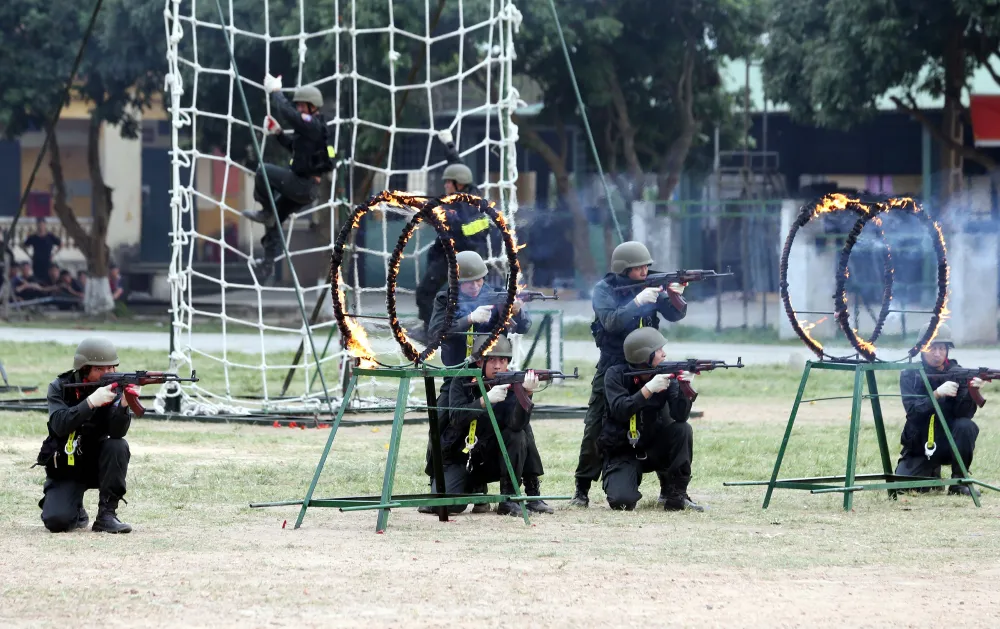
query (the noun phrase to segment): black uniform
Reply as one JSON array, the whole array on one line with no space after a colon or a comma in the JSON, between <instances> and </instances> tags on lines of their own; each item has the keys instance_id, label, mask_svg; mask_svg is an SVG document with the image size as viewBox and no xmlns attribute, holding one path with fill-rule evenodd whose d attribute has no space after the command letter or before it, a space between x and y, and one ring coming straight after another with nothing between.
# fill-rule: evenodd
<instances>
[{"instance_id":1,"label":"black uniform","mask_svg":"<svg viewBox=\"0 0 1000 629\"><path fill-rule=\"evenodd\" d=\"M48 434L37 457L37 464L46 468L46 480L43 488L44 496L39 504L42 510L41 517L46 528L53 532L63 532L85 525L86 513L83 509L83 499L86 489L99 489L102 504L109 502L114 509L126 492L126 476L130 455L128 443L124 438L130 426L131 412L120 396L109 405L92 409L86 399L97 387L65 389L63 384L80 381L78 372L70 371L59 375L49 386L47 398L49 415ZM77 445L71 457L66 451L67 440Z\"/></svg>"},{"instance_id":2,"label":"black uniform","mask_svg":"<svg viewBox=\"0 0 1000 629\"><path fill-rule=\"evenodd\" d=\"M938 477L941 464L952 464L952 478L961 477L961 471L955 463L942 426L940 417L935 417L935 438L936 450L929 460L925 454L925 446L928 436L930 419L935 412L931 399L918 372L913 369L901 372L900 385L906 420L900 441L902 449L895 474L908 476ZM978 407L970 397L966 380L949 375L949 371L962 368L957 362L949 359L941 369L934 369L924 362L924 367L933 391L948 380L960 384L956 397L941 397L938 402L966 468L970 470L979 429L973 419Z\"/></svg>"},{"instance_id":3,"label":"black uniform","mask_svg":"<svg viewBox=\"0 0 1000 629\"><path fill-rule=\"evenodd\" d=\"M514 489L486 409L481 404L482 397L478 386L471 386L474 381L471 377L451 378L447 397L450 419L447 427L442 430L441 441L446 493L452 494L479 493L488 483L499 481L501 494L513 495ZM527 452L526 430L530 420L530 410L525 410L518 402L513 392L509 390L506 399L492 407L512 466L519 484L524 470ZM476 422L474 437L477 441L471 450L464 452L473 420ZM448 506L449 513L462 513L469 505ZM432 478L432 492L438 491Z\"/></svg>"},{"instance_id":4,"label":"black uniform","mask_svg":"<svg viewBox=\"0 0 1000 629\"><path fill-rule=\"evenodd\" d=\"M446 219L456 252L471 250L477 252L485 259L489 253L487 243L492 223L488 217L480 212L476 207L463 203L457 203L447 209ZM448 265L443 246L438 238L431 246L427 255L427 266L416 290L416 299L419 317L424 323L426 328L431 328L435 296L448 279ZM452 142L446 146L446 157L448 165L463 163L455 146ZM468 185L463 193L479 196L480 192L475 185Z\"/></svg>"},{"instance_id":5,"label":"black uniform","mask_svg":"<svg viewBox=\"0 0 1000 629\"><path fill-rule=\"evenodd\" d=\"M315 179L333 170L332 149L328 148L327 127L325 117L319 112L309 115L300 114L291 102L280 91L271 93L272 104L276 119L294 130L294 138L280 133L275 136L277 142L293 154L287 168L271 164L264 164L258 169L255 180L254 199L263 205L265 214L271 214L264 174L266 172L278 211L278 222L282 223L293 213L315 200L318 183ZM265 252L265 259L273 260L281 253L281 243L277 225L269 223L261 241Z\"/></svg>"},{"instance_id":6,"label":"black uniform","mask_svg":"<svg viewBox=\"0 0 1000 629\"><path fill-rule=\"evenodd\" d=\"M689 400L681 391L676 379L671 381L668 388L646 399L641 392L644 383L633 376L625 376L624 372L630 368L626 363L610 367L605 376L605 391L607 398L608 412L603 424L598 443L604 457L603 487L611 508L632 510L643 495L638 490L643 473L655 471L660 476L662 493L669 499L685 497L691 474L693 432L688 420L693 399ZM633 416L640 436L634 446L629 443L628 434Z\"/></svg>"},{"instance_id":7,"label":"black uniform","mask_svg":"<svg viewBox=\"0 0 1000 629\"><path fill-rule=\"evenodd\" d=\"M580 448L579 460L575 475L578 487L587 492L591 483L600 477L603 460L598 444L598 439L607 409L607 403L604 389L606 372L612 366L626 363L624 353L624 340L628 334L641 327L659 327L659 315L673 323L686 317L686 306L680 311L670 302L667 291L662 292L655 303L641 306L635 303L634 298L643 289L642 285L624 275L609 273L594 287L592 299L595 316L591 329L600 353L585 420L584 433ZM612 288L634 284L636 289L616 292Z\"/></svg>"},{"instance_id":8,"label":"black uniform","mask_svg":"<svg viewBox=\"0 0 1000 629\"><path fill-rule=\"evenodd\" d=\"M471 298L460 292L454 320L440 349L442 364L449 366L459 365L470 355L474 338L473 334L488 333L496 323L505 294L497 291L485 283L476 298ZM540 495L537 491L539 484L538 477L544 475L544 469L535 442L532 429L529 425L525 430L527 441L527 460L524 471L526 491L529 495ZM448 290L439 291L434 300L434 310L431 319L430 330L431 338L435 338L443 332ZM531 328L531 320L528 311L522 308L520 312L513 315L506 331L510 333L526 334ZM483 305L499 303L486 323L472 323L468 317L471 312ZM446 411L439 414L443 431L446 427L449 415ZM442 396L448 389L451 378L445 378L441 390ZM430 454L430 447L428 448L426 472L431 475ZM449 406L439 397L438 406Z\"/></svg>"}]
</instances>

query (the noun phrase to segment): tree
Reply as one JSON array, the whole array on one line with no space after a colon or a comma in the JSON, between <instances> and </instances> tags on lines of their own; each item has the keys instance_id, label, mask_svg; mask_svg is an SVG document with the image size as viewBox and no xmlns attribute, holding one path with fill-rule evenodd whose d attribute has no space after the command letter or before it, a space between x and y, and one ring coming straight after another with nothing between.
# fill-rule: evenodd
<instances>
[{"instance_id":1,"label":"tree","mask_svg":"<svg viewBox=\"0 0 1000 629\"><path fill-rule=\"evenodd\" d=\"M53 108L57 106L93 7L66 0L9 0L0 6L0 24L6 34L3 39L5 64L0 65L0 83L9 87L0 99L3 103L0 119L5 137L12 138L37 125L50 135L49 159L54 189L53 209L86 258L91 278L87 285L84 301L87 314L101 314L114 308L108 278L107 230L113 209L112 191L105 183L100 160L100 143L103 124L116 125L125 138L139 138L139 114L163 84L164 57L162 8L150 3L133 3L126 0L105 0L71 93L91 106L87 137L87 161L92 193L93 219L89 232L82 226L67 202L67 191L58 138L50 118Z\"/></svg>"},{"instance_id":2,"label":"tree","mask_svg":"<svg viewBox=\"0 0 1000 629\"><path fill-rule=\"evenodd\" d=\"M788 103L793 117L802 122L843 129L875 115L880 101L885 98L926 128L942 147L942 162L952 171L941 195L947 199L960 186L961 158L971 159L993 172L998 164L988 155L964 144L964 123L969 116L960 99L974 72L984 66L1000 83L1000 76L989 60L1000 51L1000 3L991 0L771 0L769 40L763 54L763 68L766 87L771 98ZM917 107L916 95L922 92L944 100L941 121L936 122Z\"/></svg>"}]
</instances>

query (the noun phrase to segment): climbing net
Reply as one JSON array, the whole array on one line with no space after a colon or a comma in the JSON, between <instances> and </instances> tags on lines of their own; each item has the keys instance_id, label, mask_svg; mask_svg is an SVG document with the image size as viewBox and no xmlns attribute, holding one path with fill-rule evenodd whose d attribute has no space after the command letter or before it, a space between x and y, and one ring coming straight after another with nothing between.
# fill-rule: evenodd
<instances>
[{"instance_id":1,"label":"climbing net","mask_svg":"<svg viewBox=\"0 0 1000 629\"><path fill-rule=\"evenodd\" d=\"M511 0L485 0L473 3L398 0L273 3L268 0L240 0L217 5L211 0L167 0L165 15L168 72L165 89L171 125L172 169L172 255L168 278L173 316L170 364L174 370L197 369L201 382L160 393L158 407L179 407L183 414L320 411L328 408L324 385L337 405L348 363L334 316L328 274L336 237L354 207L386 189L421 196L439 196L447 152L437 133L447 128L485 198L495 202L514 238L517 127L510 119L519 97L512 83L513 38L522 18ZM260 145L264 162L282 164L289 158L262 126L271 109L262 85L265 74L281 75L287 96L298 86L315 85L323 94L329 144L336 149L335 171L320 184L320 197L283 224L284 252L276 259L274 280L257 277L263 228L241 217L241 210L259 207L252 199L256 158L251 133ZM390 260L400 232L414 214L412 208L382 202L371 210L346 244L339 286L355 324L365 327L375 353L405 360L390 330L386 306ZM433 229L422 225L410 239L395 276L399 318L416 327L414 293L421 276L422 255L436 239ZM507 272L504 239L490 241L489 261L500 275ZM383 399L374 380L359 392L359 404L377 405Z\"/></svg>"}]
</instances>

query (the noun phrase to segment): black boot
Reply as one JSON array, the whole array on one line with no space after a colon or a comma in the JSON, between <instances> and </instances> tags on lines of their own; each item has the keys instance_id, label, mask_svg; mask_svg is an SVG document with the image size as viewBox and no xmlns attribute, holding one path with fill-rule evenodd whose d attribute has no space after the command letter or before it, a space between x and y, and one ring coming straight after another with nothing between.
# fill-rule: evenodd
<instances>
[{"instance_id":1,"label":"black boot","mask_svg":"<svg viewBox=\"0 0 1000 629\"><path fill-rule=\"evenodd\" d=\"M102 494L99 499L99 507L98 514L93 525L92 530L96 532L116 533L128 533L132 531L132 527L128 524L121 522L118 518L116 512L118 506L119 500L106 494Z\"/></svg>"},{"instance_id":2,"label":"black boot","mask_svg":"<svg viewBox=\"0 0 1000 629\"><path fill-rule=\"evenodd\" d=\"M521 505L517 502L508 500L504 500L497 505L497 515L508 515L518 517L522 515ZM500 483L500 493L509 496L515 495L514 488L509 479Z\"/></svg>"},{"instance_id":3,"label":"black boot","mask_svg":"<svg viewBox=\"0 0 1000 629\"><path fill-rule=\"evenodd\" d=\"M524 477L524 484L525 494L529 496L540 496L540 482L538 476ZM535 513L541 513L550 514L554 513L554 509L541 500L526 501L526 506L529 511Z\"/></svg>"},{"instance_id":4,"label":"black boot","mask_svg":"<svg viewBox=\"0 0 1000 629\"><path fill-rule=\"evenodd\" d=\"M85 529L89 524L89 516L87 512L81 504L78 513L78 518L76 526L77 529Z\"/></svg>"},{"instance_id":5,"label":"black boot","mask_svg":"<svg viewBox=\"0 0 1000 629\"><path fill-rule=\"evenodd\" d=\"M981 493L974 486L968 485L951 485L948 489L948 495L959 495L969 497L973 496L980 497Z\"/></svg>"},{"instance_id":6,"label":"black boot","mask_svg":"<svg viewBox=\"0 0 1000 629\"><path fill-rule=\"evenodd\" d=\"M589 491L591 484L590 480L582 479L576 479L576 489L573 497L568 504L572 507L578 507L585 508L589 507Z\"/></svg>"},{"instance_id":7,"label":"black boot","mask_svg":"<svg viewBox=\"0 0 1000 629\"><path fill-rule=\"evenodd\" d=\"M492 504L487 502L488 503L475 503L470 512L474 514L489 513L492 509ZM483 494L487 493L488 487L487 485L482 485L473 489L472 493L481 493Z\"/></svg>"},{"instance_id":8,"label":"black boot","mask_svg":"<svg viewBox=\"0 0 1000 629\"><path fill-rule=\"evenodd\" d=\"M262 209L257 210L243 210L240 214L251 221L263 224L267 226L274 226L274 218L273 213Z\"/></svg>"},{"instance_id":9,"label":"black boot","mask_svg":"<svg viewBox=\"0 0 1000 629\"><path fill-rule=\"evenodd\" d=\"M694 502L686 492L688 483L688 479L684 479L667 484L661 491L661 494L665 491L663 507L666 511L680 511L689 510L701 512L705 511L705 507Z\"/></svg>"}]
</instances>

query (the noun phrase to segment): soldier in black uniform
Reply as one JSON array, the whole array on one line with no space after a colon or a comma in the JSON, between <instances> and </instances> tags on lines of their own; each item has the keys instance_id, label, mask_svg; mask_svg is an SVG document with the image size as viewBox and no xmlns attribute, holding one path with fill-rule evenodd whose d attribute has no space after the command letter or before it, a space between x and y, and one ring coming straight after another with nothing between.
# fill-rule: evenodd
<instances>
[{"instance_id":1,"label":"soldier in black uniform","mask_svg":"<svg viewBox=\"0 0 1000 629\"><path fill-rule=\"evenodd\" d=\"M472 377L457 377L450 380L446 404L450 407L448 426L442 430L441 443L447 493L481 493L489 482L499 482L501 494L514 495L514 488L485 407L490 404L500 429L511 464L520 483L527 456L527 442L525 430L529 424L531 411L523 408L507 385L490 387L485 400ZM500 336L492 349L476 365L487 379L506 371L512 355L512 344L506 336ZM520 504L512 501L504 501L498 504L497 514L518 516L522 514ZM529 398L538 385L538 378L529 372L522 385ZM475 350L480 350L489 336L481 335L476 339ZM448 508L450 513L462 513L468 505L457 505ZM428 508L420 508L422 512L434 512ZM431 492L437 492L434 480Z\"/></svg>"},{"instance_id":2,"label":"soldier in black uniform","mask_svg":"<svg viewBox=\"0 0 1000 629\"><path fill-rule=\"evenodd\" d=\"M259 210L243 210L242 215L249 219L267 226L262 241L265 256L258 262L259 279L267 279L272 274L274 261L281 252L281 242L277 224L282 223L291 215L315 200L319 183L323 175L333 170L334 147L329 146L326 119L320 111L323 105L323 98L319 89L310 85L295 89L291 104L281 90L281 79L268 75L264 82L265 91L271 93L271 102L277 117L294 131L294 137L287 136L277 121L269 116L265 121L265 131L275 135L277 142L293 154L288 167L266 164L259 166L255 180L254 199L264 207ZM267 177L277 209L277 221L269 203L264 173Z\"/></svg>"},{"instance_id":3,"label":"soldier in black uniform","mask_svg":"<svg viewBox=\"0 0 1000 629\"><path fill-rule=\"evenodd\" d=\"M598 447L598 438L607 407L604 389L605 373L611 366L624 363L623 342L629 333L640 328L658 328L660 315L670 322L680 321L686 314L686 306L679 311L669 300L670 291L681 294L685 287L679 284L672 284L666 289L654 287L642 288L640 283L649 273L649 266L653 261L647 248L640 242L631 241L620 244L613 252L610 272L594 288L592 299L595 317L591 327L600 355L592 387L580 450L578 466L575 473L576 492L569 506L584 507L589 506L589 491L592 483L600 477L603 458ZM613 288L636 284L634 289L615 292Z\"/></svg>"},{"instance_id":4,"label":"soldier in black uniform","mask_svg":"<svg viewBox=\"0 0 1000 629\"><path fill-rule=\"evenodd\" d=\"M461 364L472 354L474 335L489 332L496 323L506 295L485 283L488 268L477 252L466 251L458 253L459 281L459 299L452 325L441 347L441 360L447 366L456 366ZM545 473L531 428L529 424L525 429L528 453L524 471L525 493L530 496L540 496L540 477ZM442 289L435 297L430 333L436 338L444 331L444 322L448 296L448 289ZM506 331L510 333L526 334L531 328L530 316L520 300L515 299L512 319ZM552 513L553 509L542 500L527 502L528 511L539 513ZM474 506L474 512L489 510L488 503ZM443 396L447 391L450 379L446 378L441 391ZM429 448L426 472L430 475ZM448 421L446 412L442 417L443 422ZM439 406L449 406L444 404L439 401Z\"/></svg>"},{"instance_id":5,"label":"soldier in black uniform","mask_svg":"<svg viewBox=\"0 0 1000 629\"><path fill-rule=\"evenodd\" d=\"M682 510L704 511L703 507L693 502L686 492L691 476L693 434L688 419L694 396L689 400L681 390L677 380L666 374L630 376L624 374L631 368L639 369L656 366L665 359L664 347L666 340L656 328L643 328L631 332L624 341L624 352L627 362L611 366L605 374L605 388L608 410L598 442L604 455L603 486L611 509L633 510L642 496L639 490L643 473L657 472L661 485L659 502L667 511ZM690 385L694 375L684 371L679 377Z\"/></svg>"},{"instance_id":6,"label":"soldier in black uniform","mask_svg":"<svg viewBox=\"0 0 1000 629\"><path fill-rule=\"evenodd\" d=\"M940 477L940 465L952 465L952 478L961 478L961 472L944 435L940 417L934 417L935 441L932 449L929 443L930 421L936 414L926 388L917 370L906 370L900 374L900 387L906 418L900 441L902 450L895 473L903 476ZM968 383L948 373L962 368L956 361L949 358L949 349L955 347L949 326L942 324L929 348L921 353L921 360L937 400L966 468L970 470L979 429L973 419L978 407L969 394L969 387L982 388L984 381L975 377ZM968 495L979 490L963 485L952 485L948 490L950 494ZM926 324L919 334L921 339L927 328Z\"/></svg>"},{"instance_id":7,"label":"soldier in black uniform","mask_svg":"<svg viewBox=\"0 0 1000 629\"><path fill-rule=\"evenodd\" d=\"M448 206L446 218L456 252L475 251L482 257L487 256L491 221L475 207L461 202ZM432 324L435 296L447 280L448 268L443 245L436 239L428 251L427 265L416 291L416 299L419 318L424 322L423 329L416 331L415 338L422 341L427 338L427 333ZM447 165L442 174L444 195L459 193L480 196L480 191L474 183L471 169L463 163L455 145L450 131L444 130L438 133L438 139L445 145Z\"/></svg>"},{"instance_id":8,"label":"soldier in black uniform","mask_svg":"<svg viewBox=\"0 0 1000 629\"><path fill-rule=\"evenodd\" d=\"M39 503L43 523L50 532L64 532L87 527L89 517L83 506L84 493L89 489L99 489L98 513L92 531L114 533L130 533L132 528L118 519L116 511L119 503L126 493L126 476L130 455L128 443L124 438L130 426L131 412L122 395L138 396L139 388L130 384L123 392L114 384L102 387L64 388L65 383L97 383L104 373L114 371L119 362L114 345L106 339L90 338L80 342L74 357L73 369L59 375L49 386L47 398L49 415L48 436L43 443L35 464L46 467L46 480L43 487L44 496Z\"/></svg>"}]
</instances>

